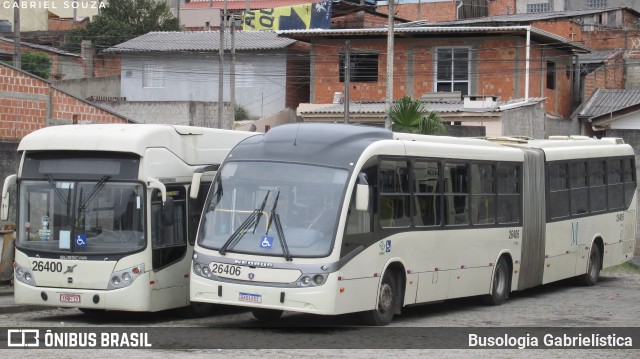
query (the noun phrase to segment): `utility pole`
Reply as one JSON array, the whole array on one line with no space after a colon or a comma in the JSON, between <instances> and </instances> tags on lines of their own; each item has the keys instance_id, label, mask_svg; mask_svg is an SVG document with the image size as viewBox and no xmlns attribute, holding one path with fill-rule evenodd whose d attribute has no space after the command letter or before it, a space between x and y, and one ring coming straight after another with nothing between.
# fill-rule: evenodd
<instances>
[{"instance_id":1,"label":"utility pole","mask_svg":"<svg viewBox=\"0 0 640 359\"><path fill-rule=\"evenodd\" d=\"M21 69L21 62L20 39L20 6L16 6L14 9L14 47L13 64L17 69Z\"/></svg>"},{"instance_id":2,"label":"utility pole","mask_svg":"<svg viewBox=\"0 0 640 359\"><path fill-rule=\"evenodd\" d=\"M385 111L385 128L389 130L392 126L391 119L388 114L393 102L393 67L394 45L394 0L388 0L388 23L387 46L387 75L386 73L387 81Z\"/></svg>"},{"instance_id":3,"label":"utility pole","mask_svg":"<svg viewBox=\"0 0 640 359\"><path fill-rule=\"evenodd\" d=\"M349 123L349 116L350 94L349 92L350 88L350 41L346 39L345 43L344 64L344 123Z\"/></svg>"},{"instance_id":4,"label":"utility pole","mask_svg":"<svg viewBox=\"0 0 640 359\"><path fill-rule=\"evenodd\" d=\"M220 25L219 34L220 32L219 47L219 65L218 80L219 84L218 89L218 121L217 128L223 128L224 108L224 102L223 98L224 88L224 22L224 17L226 14L226 0L225 1L225 12L221 14Z\"/></svg>"},{"instance_id":5,"label":"utility pole","mask_svg":"<svg viewBox=\"0 0 640 359\"><path fill-rule=\"evenodd\" d=\"M230 26L231 48L230 80L230 104L231 120L230 125L228 129L234 129L235 113L235 92L236 66L235 68L236 62L235 39L235 16L231 16Z\"/></svg>"}]
</instances>

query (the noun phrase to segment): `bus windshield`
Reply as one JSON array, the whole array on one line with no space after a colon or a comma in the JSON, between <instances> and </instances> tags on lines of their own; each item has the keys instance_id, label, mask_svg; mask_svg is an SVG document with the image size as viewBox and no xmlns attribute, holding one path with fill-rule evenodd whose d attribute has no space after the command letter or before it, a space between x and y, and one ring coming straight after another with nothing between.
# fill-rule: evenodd
<instances>
[{"instance_id":1,"label":"bus windshield","mask_svg":"<svg viewBox=\"0 0 640 359\"><path fill-rule=\"evenodd\" d=\"M109 182L110 176L105 176L95 181L67 181L53 180L50 175L46 175L46 180L39 181L29 180L22 181L20 185L19 229L17 247L24 249L47 252L60 252L86 255L127 253L139 250L145 247L144 224L144 190L142 184L134 183Z\"/></svg>"},{"instance_id":2,"label":"bus windshield","mask_svg":"<svg viewBox=\"0 0 640 359\"><path fill-rule=\"evenodd\" d=\"M288 259L299 257L323 257L330 254L335 233L340 206L348 175L348 171L341 169L299 164L268 162L228 162L221 169L218 176L211 189L201 225L198 242L202 247L217 250L222 254L229 252L274 256L282 256Z\"/></svg>"}]
</instances>

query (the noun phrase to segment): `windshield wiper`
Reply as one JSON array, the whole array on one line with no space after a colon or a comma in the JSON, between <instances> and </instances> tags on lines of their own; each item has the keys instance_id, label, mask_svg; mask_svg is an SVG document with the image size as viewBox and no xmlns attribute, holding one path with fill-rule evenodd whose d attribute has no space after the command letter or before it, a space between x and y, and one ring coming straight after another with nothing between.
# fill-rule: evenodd
<instances>
[{"instance_id":1,"label":"windshield wiper","mask_svg":"<svg viewBox=\"0 0 640 359\"><path fill-rule=\"evenodd\" d=\"M79 208L79 210L83 210L87 208L86 207L91 201L99 192L104 186L107 180L108 181L109 180L111 176L106 175L101 178L91 190L84 201L81 201Z\"/></svg>"},{"instance_id":2,"label":"windshield wiper","mask_svg":"<svg viewBox=\"0 0 640 359\"><path fill-rule=\"evenodd\" d=\"M45 177L50 185L63 203L66 204L68 204L68 202L61 190L57 187L55 182L50 174L46 174Z\"/></svg>"},{"instance_id":3,"label":"windshield wiper","mask_svg":"<svg viewBox=\"0 0 640 359\"><path fill-rule=\"evenodd\" d=\"M264 198L262 203L262 207L256 208L241 224L232 234L220 249L219 252L221 255L225 255L227 251L237 244L240 240L246 233L248 229L255 225L257 228L257 219L259 219L259 215L263 210L270 192L269 190ZM254 230L255 233L255 227Z\"/></svg>"},{"instance_id":4,"label":"windshield wiper","mask_svg":"<svg viewBox=\"0 0 640 359\"><path fill-rule=\"evenodd\" d=\"M265 236L268 235L269 230L271 225L271 223L275 223L276 232L278 236L281 246L283 250L284 258L288 261L292 261L293 258L290 253L287 245L284 233L280 219L279 215L276 210L278 202L280 191L278 190L270 215L271 219L268 224Z\"/></svg>"}]
</instances>

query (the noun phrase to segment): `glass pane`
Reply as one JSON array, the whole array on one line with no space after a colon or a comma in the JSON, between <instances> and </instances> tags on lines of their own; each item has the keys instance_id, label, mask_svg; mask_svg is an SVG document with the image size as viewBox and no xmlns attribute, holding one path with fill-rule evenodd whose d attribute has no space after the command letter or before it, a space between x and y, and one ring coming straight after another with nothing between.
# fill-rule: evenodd
<instances>
[{"instance_id":1,"label":"glass pane","mask_svg":"<svg viewBox=\"0 0 640 359\"><path fill-rule=\"evenodd\" d=\"M451 81L452 77L452 61L453 63L452 54L452 49L439 49L437 52L437 80Z\"/></svg>"},{"instance_id":2,"label":"glass pane","mask_svg":"<svg viewBox=\"0 0 640 359\"><path fill-rule=\"evenodd\" d=\"M380 189L380 193L409 193L409 183L407 161L396 161L382 160L380 167L380 174L381 178Z\"/></svg>"},{"instance_id":3,"label":"glass pane","mask_svg":"<svg viewBox=\"0 0 640 359\"><path fill-rule=\"evenodd\" d=\"M453 65L454 73L454 80L469 80L469 70L468 72L469 64L469 53L468 49L455 49Z\"/></svg>"},{"instance_id":4,"label":"glass pane","mask_svg":"<svg viewBox=\"0 0 640 359\"><path fill-rule=\"evenodd\" d=\"M444 195L445 205L445 225L465 225L469 223L468 216L469 203L468 205L469 195Z\"/></svg>"},{"instance_id":5,"label":"glass pane","mask_svg":"<svg viewBox=\"0 0 640 359\"><path fill-rule=\"evenodd\" d=\"M551 191L563 190L568 189L568 163L550 163L549 166L549 183Z\"/></svg>"},{"instance_id":6,"label":"glass pane","mask_svg":"<svg viewBox=\"0 0 640 359\"><path fill-rule=\"evenodd\" d=\"M439 177L440 165L434 162L420 162L416 161L414 164L414 175L415 179L414 190L417 193L437 193L441 192Z\"/></svg>"},{"instance_id":7,"label":"glass pane","mask_svg":"<svg viewBox=\"0 0 640 359\"><path fill-rule=\"evenodd\" d=\"M626 183L625 186L625 204L624 208L627 209L630 205L634 195L635 195L636 191L636 184L634 183Z\"/></svg>"},{"instance_id":8,"label":"glass pane","mask_svg":"<svg viewBox=\"0 0 640 359\"><path fill-rule=\"evenodd\" d=\"M606 183L606 178L604 168L604 161L597 160L599 161L593 161L589 163L590 182L590 186L594 186L603 185Z\"/></svg>"},{"instance_id":9,"label":"glass pane","mask_svg":"<svg viewBox=\"0 0 640 359\"><path fill-rule=\"evenodd\" d=\"M611 184L621 183L622 181L622 161L618 159L613 159L615 160L609 160L607 165L608 179L608 183Z\"/></svg>"},{"instance_id":10,"label":"glass pane","mask_svg":"<svg viewBox=\"0 0 640 359\"><path fill-rule=\"evenodd\" d=\"M468 82L455 82L453 87L453 91L459 91L464 96L469 94L469 90L468 89L469 85Z\"/></svg>"},{"instance_id":11,"label":"glass pane","mask_svg":"<svg viewBox=\"0 0 640 359\"><path fill-rule=\"evenodd\" d=\"M498 193L503 194L515 194L519 193L519 171L517 166L509 165L499 165L497 169L498 183Z\"/></svg>"},{"instance_id":12,"label":"glass pane","mask_svg":"<svg viewBox=\"0 0 640 359\"><path fill-rule=\"evenodd\" d=\"M380 198L380 224L382 228L401 227L406 227L410 226L410 203L408 195L382 195Z\"/></svg>"},{"instance_id":13,"label":"glass pane","mask_svg":"<svg viewBox=\"0 0 640 359\"><path fill-rule=\"evenodd\" d=\"M452 90L451 83L449 82L444 83L442 82L438 82L437 85L436 92L451 92Z\"/></svg>"},{"instance_id":14,"label":"glass pane","mask_svg":"<svg viewBox=\"0 0 640 359\"><path fill-rule=\"evenodd\" d=\"M518 195L499 195L498 198L498 210L497 208L498 223L502 224L513 223L519 223L521 210L519 202L521 197Z\"/></svg>"},{"instance_id":15,"label":"glass pane","mask_svg":"<svg viewBox=\"0 0 640 359\"><path fill-rule=\"evenodd\" d=\"M441 207L441 196L437 195L433 196L429 195L415 195L415 200L416 214L414 218L414 222L416 226L437 226L441 224L440 205Z\"/></svg>"},{"instance_id":16,"label":"glass pane","mask_svg":"<svg viewBox=\"0 0 640 359\"><path fill-rule=\"evenodd\" d=\"M623 209L625 201L624 198L624 184L617 184L613 185L608 185L608 205L610 210Z\"/></svg>"},{"instance_id":17,"label":"glass pane","mask_svg":"<svg viewBox=\"0 0 640 359\"><path fill-rule=\"evenodd\" d=\"M561 190L563 191L550 192L550 200L549 209L551 218L562 218L568 216L570 212L569 191L567 190Z\"/></svg>"},{"instance_id":18,"label":"glass pane","mask_svg":"<svg viewBox=\"0 0 640 359\"><path fill-rule=\"evenodd\" d=\"M444 177L445 175L445 192L450 193L468 193L468 175L467 168L466 164L446 163L445 166Z\"/></svg>"},{"instance_id":19,"label":"glass pane","mask_svg":"<svg viewBox=\"0 0 640 359\"><path fill-rule=\"evenodd\" d=\"M586 162L575 162L570 164L570 176L571 176L570 180L571 188L581 188L586 187L587 183L586 182Z\"/></svg>"},{"instance_id":20,"label":"glass pane","mask_svg":"<svg viewBox=\"0 0 640 359\"><path fill-rule=\"evenodd\" d=\"M495 216L496 210L495 206L496 200L495 196L491 195L492 196L472 196L472 200L471 215L472 224L495 224Z\"/></svg>"},{"instance_id":21,"label":"glass pane","mask_svg":"<svg viewBox=\"0 0 640 359\"><path fill-rule=\"evenodd\" d=\"M624 182L634 182L635 174L634 162L633 159L626 159L623 161L624 167Z\"/></svg>"},{"instance_id":22,"label":"glass pane","mask_svg":"<svg viewBox=\"0 0 640 359\"><path fill-rule=\"evenodd\" d=\"M597 186L590 188L590 206L591 212L597 212L602 211L607 209L606 186Z\"/></svg>"},{"instance_id":23,"label":"glass pane","mask_svg":"<svg viewBox=\"0 0 640 359\"><path fill-rule=\"evenodd\" d=\"M571 211L572 215L577 215L584 214L588 213L588 188L583 188L581 189L575 189L571 191Z\"/></svg>"},{"instance_id":24,"label":"glass pane","mask_svg":"<svg viewBox=\"0 0 640 359\"><path fill-rule=\"evenodd\" d=\"M489 194L494 193L493 185L494 181L493 174L493 166L489 165L482 165L472 164L471 167L471 178L472 180L471 193L478 194Z\"/></svg>"}]
</instances>

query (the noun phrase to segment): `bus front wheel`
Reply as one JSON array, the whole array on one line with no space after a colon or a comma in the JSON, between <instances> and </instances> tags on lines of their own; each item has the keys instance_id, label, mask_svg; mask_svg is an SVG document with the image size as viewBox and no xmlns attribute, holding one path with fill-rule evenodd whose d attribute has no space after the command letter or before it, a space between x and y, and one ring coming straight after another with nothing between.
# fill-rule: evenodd
<instances>
[{"instance_id":1,"label":"bus front wheel","mask_svg":"<svg viewBox=\"0 0 640 359\"><path fill-rule=\"evenodd\" d=\"M392 320L397 307L398 297L398 284L395 275L390 271L386 271L381 282L378 294L376 309L369 311L363 313L363 319L367 324L377 326L383 326L389 324Z\"/></svg>"},{"instance_id":2,"label":"bus front wheel","mask_svg":"<svg viewBox=\"0 0 640 359\"><path fill-rule=\"evenodd\" d=\"M579 277L578 276L580 284L587 286L591 286L595 285L598 279L601 268L601 255L600 250L598 246L594 244L591 249L589 259L588 267L586 273Z\"/></svg>"},{"instance_id":3,"label":"bus front wheel","mask_svg":"<svg viewBox=\"0 0 640 359\"><path fill-rule=\"evenodd\" d=\"M511 280L511 273L509 265L504 257L501 257L498 262L495 268L491 293L483 297L483 302L488 305L500 305L504 303L508 297L510 285L509 284Z\"/></svg>"},{"instance_id":4,"label":"bus front wheel","mask_svg":"<svg viewBox=\"0 0 640 359\"><path fill-rule=\"evenodd\" d=\"M252 309L252 313L255 318L260 321L274 321L278 320L282 316L283 312L282 310L277 310L257 308L253 308L255 309Z\"/></svg>"}]
</instances>

